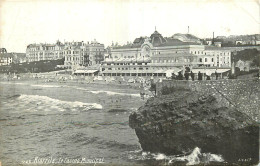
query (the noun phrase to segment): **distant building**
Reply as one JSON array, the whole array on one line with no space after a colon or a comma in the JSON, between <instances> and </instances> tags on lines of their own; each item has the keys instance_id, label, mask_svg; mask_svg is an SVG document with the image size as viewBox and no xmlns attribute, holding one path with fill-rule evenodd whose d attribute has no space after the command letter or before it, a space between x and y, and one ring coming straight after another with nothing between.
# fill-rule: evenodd
<instances>
[{"instance_id":1,"label":"distant building","mask_svg":"<svg viewBox=\"0 0 260 166\"><path fill-rule=\"evenodd\" d=\"M64 65L64 66L68 67L75 66L81 66L85 64L85 58L86 60L85 53L86 53L85 46L84 42L69 42L65 43L65 48L63 50L63 54L65 58Z\"/></svg>"},{"instance_id":2,"label":"distant building","mask_svg":"<svg viewBox=\"0 0 260 166\"><path fill-rule=\"evenodd\" d=\"M2 53L4 54L0 54L0 66L11 65L9 64L13 63L13 54L9 53Z\"/></svg>"},{"instance_id":3,"label":"distant building","mask_svg":"<svg viewBox=\"0 0 260 166\"><path fill-rule=\"evenodd\" d=\"M1 48L0 51L1 51L0 56L0 66L9 65L13 64L12 63L16 64L18 63L22 63L26 62L26 54L24 53L17 53L13 52L11 53L7 53L7 50L5 48Z\"/></svg>"},{"instance_id":4,"label":"distant building","mask_svg":"<svg viewBox=\"0 0 260 166\"><path fill-rule=\"evenodd\" d=\"M99 43L95 40L89 44L86 45L88 51L89 57L89 62L88 66L89 65L101 64L101 63L104 59L104 54L105 50L104 48L104 44L101 44Z\"/></svg>"},{"instance_id":5,"label":"distant building","mask_svg":"<svg viewBox=\"0 0 260 166\"><path fill-rule=\"evenodd\" d=\"M0 48L0 52L1 54L6 53L7 53L7 52L6 48Z\"/></svg>"},{"instance_id":6,"label":"distant building","mask_svg":"<svg viewBox=\"0 0 260 166\"><path fill-rule=\"evenodd\" d=\"M203 50L193 50L189 53L197 55L198 59L198 61L197 63L199 67L203 67L201 66L208 67L213 67L222 68L220 67L227 68L231 68L232 64L231 63L231 50L216 47L212 46L205 46L205 49Z\"/></svg>"},{"instance_id":7,"label":"distant building","mask_svg":"<svg viewBox=\"0 0 260 166\"><path fill-rule=\"evenodd\" d=\"M221 47L222 46L222 42L214 42L214 45L217 47Z\"/></svg>"},{"instance_id":8,"label":"distant building","mask_svg":"<svg viewBox=\"0 0 260 166\"><path fill-rule=\"evenodd\" d=\"M13 55L13 63L17 64L21 63L25 63L26 61L26 54L24 53L19 53L14 52L10 53Z\"/></svg>"},{"instance_id":9,"label":"distant building","mask_svg":"<svg viewBox=\"0 0 260 166\"><path fill-rule=\"evenodd\" d=\"M94 41L90 43L88 42L87 44L83 42L75 42L65 43L64 54L65 58L64 65L65 67L80 66L89 66L99 64L104 60L104 44L101 44L95 41Z\"/></svg>"},{"instance_id":10,"label":"distant building","mask_svg":"<svg viewBox=\"0 0 260 166\"><path fill-rule=\"evenodd\" d=\"M61 59L64 57L63 52L65 45L63 44L59 41L58 41L54 44L31 44L27 46L26 53L26 58L28 62L38 61L43 60L54 60Z\"/></svg>"},{"instance_id":11,"label":"distant building","mask_svg":"<svg viewBox=\"0 0 260 166\"><path fill-rule=\"evenodd\" d=\"M207 45L211 45L209 46L213 45L212 39L206 39L205 41Z\"/></svg>"}]
</instances>

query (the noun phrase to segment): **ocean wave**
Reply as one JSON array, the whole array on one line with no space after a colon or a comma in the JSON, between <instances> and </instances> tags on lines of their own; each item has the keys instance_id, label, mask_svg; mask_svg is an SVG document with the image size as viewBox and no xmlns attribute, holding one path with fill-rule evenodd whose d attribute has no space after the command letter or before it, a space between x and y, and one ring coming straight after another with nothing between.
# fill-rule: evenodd
<instances>
[{"instance_id":1,"label":"ocean wave","mask_svg":"<svg viewBox=\"0 0 260 166\"><path fill-rule=\"evenodd\" d=\"M27 108L27 110L40 110L49 111L53 110L62 111L68 110L77 111L77 110L84 111L92 109L102 109L102 105L95 103L85 103L77 101L72 102L70 101L64 101L56 99L51 98L46 96L32 95L27 95L23 94L19 96L18 99L21 103L19 104L21 104Z\"/></svg>"},{"instance_id":2,"label":"ocean wave","mask_svg":"<svg viewBox=\"0 0 260 166\"><path fill-rule=\"evenodd\" d=\"M54 85L47 85L39 84L35 84L30 86L37 87L50 88L55 88L60 87L62 86Z\"/></svg>"},{"instance_id":3,"label":"ocean wave","mask_svg":"<svg viewBox=\"0 0 260 166\"><path fill-rule=\"evenodd\" d=\"M109 95L120 95L127 96L140 97L140 94L136 94L122 93L118 92L108 91L98 90L100 91L88 91L95 94L100 94L105 93Z\"/></svg>"},{"instance_id":4,"label":"ocean wave","mask_svg":"<svg viewBox=\"0 0 260 166\"><path fill-rule=\"evenodd\" d=\"M180 155L168 156L164 154L160 153L156 153L144 152L142 150L130 151L128 157L131 160L145 161L148 160L156 160L166 162L171 165L175 163L182 163L188 165L207 164L211 162L220 162L220 163L224 162L224 161L221 155L219 155L208 153L201 153L201 149L197 147L193 149L193 151L188 155Z\"/></svg>"}]
</instances>

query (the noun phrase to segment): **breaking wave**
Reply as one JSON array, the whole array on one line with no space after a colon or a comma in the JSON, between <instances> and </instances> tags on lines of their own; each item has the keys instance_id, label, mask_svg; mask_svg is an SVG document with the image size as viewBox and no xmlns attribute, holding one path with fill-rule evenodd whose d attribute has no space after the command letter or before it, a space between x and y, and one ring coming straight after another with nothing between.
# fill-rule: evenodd
<instances>
[{"instance_id":1,"label":"breaking wave","mask_svg":"<svg viewBox=\"0 0 260 166\"><path fill-rule=\"evenodd\" d=\"M55 85L46 85L40 84L36 84L34 85L30 85L34 87L38 87L51 88L57 88L61 86Z\"/></svg>"},{"instance_id":2,"label":"breaking wave","mask_svg":"<svg viewBox=\"0 0 260 166\"><path fill-rule=\"evenodd\" d=\"M70 101L64 101L56 99L51 98L46 96L32 95L25 95L23 94L18 97L18 99L22 105L26 106L27 110L37 110L52 111L50 110L64 111L69 110L76 111L81 110L79 111L84 111L92 109L102 109L102 105L95 103L85 103L77 101L72 102Z\"/></svg>"},{"instance_id":3,"label":"breaking wave","mask_svg":"<svg viewBox=\"0 0 260 166\"><path fill-rule=\"evenodd\" d=\"M207 164L211 162L224 162L224 161L221 155L219 155L208 153L201 153L201 149L197 147L188 155L183 155L167 156L163 154L159 153L155 154L156 153L144 152L140 149L129 153L128 158L131 160L143 160L141 161L150 160L157 160L161 161L166 162L171 165L173 164L173 166L175 162L182 163L188 165Z\"/></svg>"},{"instance_id":4,"label":"breaking wave","mask_svg":"<svg viewBox=\"0 0 260 166\"><path fill-rule=\"evenodd\" d=\"M140 97L140 94L134 94L124 93L109 91L104 91L100 90L102 91L90 91L91 93L98 94L105 93L109 95L120 95L127 96Z\"/></svg>"}]
</instances>

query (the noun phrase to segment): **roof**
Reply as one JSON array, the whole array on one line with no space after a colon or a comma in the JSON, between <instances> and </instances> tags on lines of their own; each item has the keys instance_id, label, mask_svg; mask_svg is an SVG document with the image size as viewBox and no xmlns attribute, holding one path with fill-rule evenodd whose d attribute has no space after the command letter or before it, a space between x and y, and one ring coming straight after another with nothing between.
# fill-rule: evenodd
<instances>
[{"instance_id":1,"label":"roof","mask_svg":"<svg viewBox=\"0 0 260 166\"><path fill-rule=\"evenodd\" d=\"M199 40L199 38L191 34L185 34L177 33L172 36L174 38L176 36L180 36L187 39Z\"/></svg>"},{"instance_id":2,"label":"roof","mask_svg":"<svg viewBox=\"0 0 260 166\"><path fill-rule=\"evenodd\" d=\"M205 46L205 50L217 50L230 51L234 50L235 47L231 48L233 47L223 47L209 46Z\"/></svg>"},{"instance_id":3,"label":"roof","mask_svg":"<svg viewBox=\"0 0 260 166\"><path fill-rule=\"evenodd\" d=\"M8 53L7 52L6 48L0 48L0 52L4 53Z\"/></svg>"},{"instance_id":4,"label":"roof","mask_svg":"<svg viewBox=\"0 0 260 166\"><path fill-rule=\"evenodd\" d=\"M1 55L0 53L0 57L6 57L4 58L11 57L13 58L15 56L11 53L2 53Z\"/></svg>"},{"instance_id":5,"label":"roof","mask_svg":"<svg viewBox=\"0 0 260 166\"><path fill-rule=\"evenodd\" d=\"M157 46L160 47L169 46L173 46L188 45L200 45L200 44L193 42L183 42L177 39L169 38L165 38L166 40L166 42L159 45Z\"/></svg>"},{"instance_id":6,"label":"roof","mask_svg":"<svg viewBox=\"0 0 260 166\"><path fill-rule=\"evenodd\" d=\"M121 63L128 62L142 62L147 63L145 62L150 62L150 58L144 57L145 58L140 57L138 58L121 58L115 59L109 58L105 59L105 61L103 62L110 63L108 62L112 63L112 62L116 63L120 63L121 61Z\"/></svg>"},{"instance_id":7,"label":"roof","mask_svg":"<svg viewBox=\"0 0 260 166\"><path fill-rule=\"evenodd\" d=\"M206 69L200 68L202 69L192 69L191 71L194 73L198 73L199 72L208 74L206 75L211 75L211 74L216 72L219 73L223 73L228 71L231 69L221 69L217 68L219 69L213 68L204 68Z\"/></svg>"},{"instance_id":8,"label":"roof","mask_svg":"<svg viewBox=\"0 0 260 166\"><path fill-rule=\"evenodd\" d=\"M140 45L138 44L133 44L129 45L117 46L113 47L113 49L120 49L133 48L140 48L141 47L141 43Z\"/></svg>"},{"instance_id":9,"label":"roof","mask_svg":"<svg viewBox=\"0 0 260 166\"><path fill-rule=\"evenodd\" d=\"M18 53L12 52L13 55L17 55L18 58L26 58L26 53Z\"/></svg>"},{"instance_id":10,"label":"roof","mask_svg":"<svg viewBox=\"0 0 260 166\"><path fill-rule=\"evenodd\" d=\"M144 37L138 37L140 38L136 38L133 43L136 44L141 44L139 45L143 44L144 40Z\"/></svg>"}]
</instances>

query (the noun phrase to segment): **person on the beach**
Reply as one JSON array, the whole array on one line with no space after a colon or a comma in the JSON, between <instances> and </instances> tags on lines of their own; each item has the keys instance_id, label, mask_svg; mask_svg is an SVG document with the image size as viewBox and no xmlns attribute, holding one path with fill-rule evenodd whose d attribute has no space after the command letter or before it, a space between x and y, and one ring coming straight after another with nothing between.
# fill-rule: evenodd
<instances>
[{"instance_id":1,"label":"person on the beach","mask_svg":"<svg viewBox=\"0 0 260 166\"><path fill-rule=\"evenodd\" d=\"M210 76L208 74L206 80L210 80Z\"/></svg>"},{"instance_id":2,"label":"person on the beach","mask_svg":"<svg viewBox=\"0 0 260 166\"><path fill-rule=\"evenodd\" d=\"M199 70L198 76L198 80L202 80L202 74Z\"/></svg>"},{"instance_id":3,"label":"person on the beach","mask_svg":"<svg viewBox=\"0 0 260 166\"><path fill-rule=\"evenodd\" d=\"M216 80L218 80L218 74L216 70L215 72Z\"/></svg>"},{"instance_id":4,"label":"person on the beach","mask_svg":"<svg viewBox=\"0 0 260 166\"><path fill-rule=\"evenodd\" d=\"M184 76L187 81L189 78L189 73L187 72L185 72Z\"/></svg>"},{"instance_id":5,"label":"person on the beach","mask_svg":"<svg viewBox=\"0 0 260 166\"><path fill-rule=\"evenodd\" d=\"M181 72L179 72L177 78L177 80L183 80L183 76Z\"/></svg>"},{"instance_id":6,"label":"person on the beach","mask_svg":"<svg viewBox=\"0 0 260 166\"><path fill-rule=\"evenodd\" d=\"M191 76L193 82L194 80L194 74L191 70L191 74L190 72Z\"/></svg>"}]
</instances>

